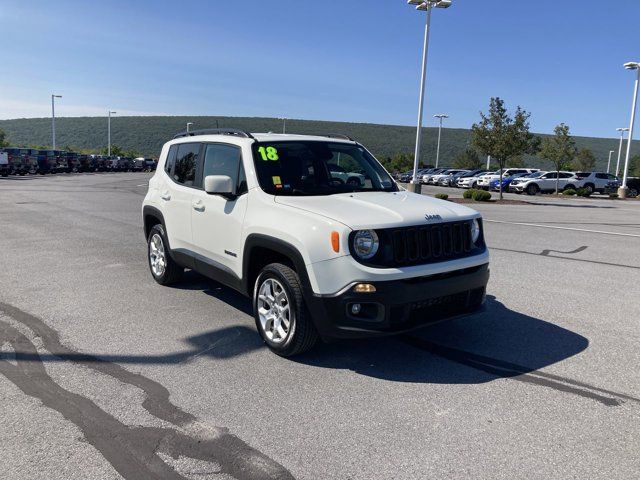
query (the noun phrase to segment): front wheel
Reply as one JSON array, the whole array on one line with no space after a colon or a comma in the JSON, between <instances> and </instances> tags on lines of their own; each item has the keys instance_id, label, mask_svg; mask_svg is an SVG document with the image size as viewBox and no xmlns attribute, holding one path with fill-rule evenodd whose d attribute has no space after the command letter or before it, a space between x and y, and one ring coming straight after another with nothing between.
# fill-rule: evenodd
<instances>
[{"instance_id":1,"label":"front wheel","mask_svg":"<svg viewBox=\"0 0 640 480\"><path fill-rule=\"evenodd\" d=\"M530 195L536 195L538 192L539 194L540 189L537 184L530 184L526 189L527 194Z\"/></svg>"},{"instance_id":2,"label":"front wheel","mask_svg":"<svg viewBox=\"0 0 640 480\"><path fill-rule=\"evenodd\" d=\"M148 238L148 260L151 273L155 281L162 285L170 285L177 282L181 279L184 272L184 268L178 265L173 259L170 254L166 233L163 225L157 224L151 228Z\"/></svg>"},{"instance_id":3,"label":"front wheel","mask_svg":"<svg viewBox=\"0 0 640 480\"><path fill-rule=\"evenodd\" d=\"M280 356L287 357L299 354L311 349L318 342L318 334L313 324L304 302L300 280L296 272L286 265L275 263L265 266L258 276L254 287L253 302L255 322L262 339L273 352Z\"/></svg>"}]
</instances>

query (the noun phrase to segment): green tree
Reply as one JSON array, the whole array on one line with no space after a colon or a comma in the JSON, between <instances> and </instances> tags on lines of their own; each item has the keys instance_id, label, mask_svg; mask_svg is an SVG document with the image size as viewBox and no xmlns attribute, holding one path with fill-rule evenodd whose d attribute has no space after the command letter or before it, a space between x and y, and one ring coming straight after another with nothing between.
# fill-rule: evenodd
<instances>
[{"instance_id":1,"label":"green tree","mask_svg":"<svg viewBox=\"0 0 640 480\"><path fill-rule=\"evenodd\" d=\"M6 139L6 134L1 128L0 130L0 148L6 147L9 146L9 142Z\"/></svg>"},{"instance_id":2,"label":"green tree","mask_svg":"<svg viewBox=\"0 0 640 480\"><path fill-rule=\"evenodd\" d=\"M405 153L401 152L393 156L390 160L391 171L402 172L407 171L413 168L414 160L414 154L410 153Z\"/></svg>"},{"instance_id":3,"label":"green tree","mask_svg":"<svg viewBox=\"0 0 640 480\"><path fill-rule=\"evenodd\" d=\"M577 153L573 161L573 169L577 171L591 171L595 168L596 162L595 156L591 150L587 148L581 148Z\"/></svg>"},{"instance_id":4,"label":"green tree","mask_svg":"<svg viewBox=\"0 0 640 480\"><path fill-rule=\"evenodd\" d=\"M576 150L575 142L570 133L570 129L568 125L561 123L554 128L554 136L548 137L543 140L540 152L540 157L551 162L557 172L569 168L576 155ZM557 196L559 191L559 174L556 180L556 187L555 191Z\"/></svg>"},{"instance_id":5,"label":"green tree","mask_svg":"<svg viewBox=\"0 0 640 480\"><path fill-rule=\"evenodd\" d=\"M139 151L138 153L136 150L129 150L124 152L124 157L131 158L135 158L140 157Z\"/></svg>"},{"instance_id":6,"label":"green tree","mask_svg":"<svg viewBox=\"0 0 640 480\"><path fill-rule=\"evenodd\" d=\"M114 156L124 156L124 152L122 148L117 145L112 144L111 147L111 155ZM108 155L108 147L106 147L101 150L101 154L104 155Z\"/></svg>"},{"instance_id":7,"label":"green tree","mask_svg":"<svg viewBox=\"0 0 640 480\"><path fill-rule=\"evenodd\" d=\"M634 177L640 177L640 154L636 155L630 159L629 174L630 175Z\"/></svg>"},{"instance_id":8,"label":"green tree","mask_svg":"<svg viewBox=\"0 0 640 480\"><path fill-rule=\"evenodd\" d=\"M500 170L500 198L503 199L502 184L502 176L505 166L513 159L528 153L533 154L538 150L539 139L530 132L529 120L530 114L518 106L513 117L508 114L503 100L497 97L491 97L488 114L481 113L481 122L472 125L472 145L485 155L491 155L492 159L498 163Z\"/></svg>"},{"instance_id":9,"label":"green tree","mask_svg":"<svg viewBox=\"0 0 640 480\"><path fill-rule=\"evenodd\" d=\"M472 170L481 168L483 166L483 162L480 157L477 151L473 149L467 149L460 153L455 157L453 162L453 166L457 168L466 169Z\"/></svg>"}]
</instances>

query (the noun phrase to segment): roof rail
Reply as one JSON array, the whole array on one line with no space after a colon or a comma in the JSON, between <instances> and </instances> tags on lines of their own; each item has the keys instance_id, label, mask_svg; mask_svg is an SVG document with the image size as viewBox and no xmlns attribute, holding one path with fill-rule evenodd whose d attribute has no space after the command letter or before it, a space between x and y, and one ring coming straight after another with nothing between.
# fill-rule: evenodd
<instances>
[{"instance_id":1,"label":"roof rail","mask_svg":"<svg viewBox=\"0 0 640 480\"><path fill-rule=\"evenodd\" d=\"M320 134L320 136L322 136L332 138L342 139L351 141L355 141L354 139L346 135L342 134L334 134L328 133L330 134Z\"/></svg>"},{"instance_id":2,"label":"roof rail","mask_svg":"<svg viewBox=\"0 0 640 480\"><path fill-rule=\"evenodd\" d=\"M174 139L192 136L207 135L228 135L241 137L246 138L254 138L250 133L239 129L229 128L217 128L213 129L204 129L188 131L184 131L177 134L173 137Z\"/></svg>"}]
</instances>

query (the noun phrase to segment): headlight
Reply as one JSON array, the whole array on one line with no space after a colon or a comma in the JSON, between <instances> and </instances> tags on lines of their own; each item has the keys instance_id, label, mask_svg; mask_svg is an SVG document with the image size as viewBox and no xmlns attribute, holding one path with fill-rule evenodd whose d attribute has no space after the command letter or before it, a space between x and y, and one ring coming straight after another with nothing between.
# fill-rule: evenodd
<instances>
[{"instance_id":1,"label":"headlight","mask_svg":"<svg viewBox=\"0 0 640 480\"><path fill-rule=\"evenodd\" d=\"M471 232L472 242L475 244L479 238L480 234L480 226L477 218L472 221L471 228Z\"/></svg>"},{"instance_id":2,"label":"headlight","mask_svg":"<svg viewBox=\"0 0 640 480\"><path fill-rule=\"evenodd\" d=\"M378 250L379 246L379 240L377 234L372 230L362 230L357 232L353 238L353 246L354 252L359 258L364 260L372 258Z\"/></svg>"}]
</instances>

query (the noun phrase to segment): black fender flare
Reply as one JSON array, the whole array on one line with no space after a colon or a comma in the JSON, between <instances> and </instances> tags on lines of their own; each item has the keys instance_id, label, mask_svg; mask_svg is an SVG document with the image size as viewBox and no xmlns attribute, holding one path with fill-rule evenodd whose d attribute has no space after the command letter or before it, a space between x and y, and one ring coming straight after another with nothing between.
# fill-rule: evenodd
<instances>
[{"instance_id":1,"label":"black fender flare","mask_svg":"<svg viewBox=\"0 0 640 480\"><path fill-rule=\"evenodd\" d=\"M242 280L242 289L248 296L252 296L251 287L249 284L250 262L252 250L257 247L268 249L285 256L291 260L302 283L303 290L306 296L312 294L312 290L305 262L301 254L297 248L289 243L281 239L267 235L254 233L249 235L245 240L243 253Z\"/></svg>"}]
</instances>

